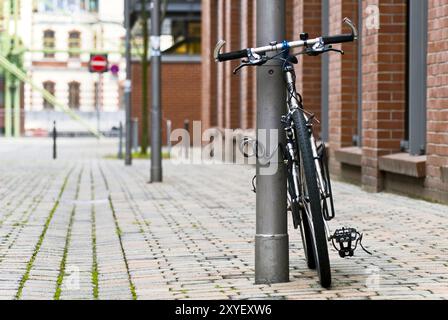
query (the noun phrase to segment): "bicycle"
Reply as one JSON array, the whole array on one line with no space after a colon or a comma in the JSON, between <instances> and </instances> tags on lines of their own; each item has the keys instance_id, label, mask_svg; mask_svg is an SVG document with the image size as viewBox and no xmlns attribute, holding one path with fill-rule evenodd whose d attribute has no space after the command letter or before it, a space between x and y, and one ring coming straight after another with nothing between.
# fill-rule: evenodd
<instances>
[{"instance_id":1,"label":"bicycle","mask_svg":"<svg viewBox=\"0 0 448 320\"><path fill-rule=\"evenodd\" d=\"M244 67L255 66L260 66L273 59L282 61L282 65L287 91L287 114L281 117L281 121L286 137L284 145L280 144L287 170L288 211L291 211L294 228L300 229L307 265L311 269L317 269L321 286L327 288L331 286L331 274L327 243L329 240L342 257L353 256L358 243L367 253L371 254L361 245L362 235L354 228L338 228L332 235L327 222L335 217L334 205L325 147L323 142L317 143L313 133L314 115L304 109L302 96L296 90L294 64L298 63L297 56L301 54L316 56L328 52L344 54L343 50L333 49L332 44L356 41L359 37L355 26L347 17L342 21L351 29L351 33L331 36L323 36L310 40L307 33L301 33L300 40L289 42L285 41L281 43L273 42L266 46L255 48L250 48L228 53L220 53L226 41L220 40L215 47L214 56L216 62L220 62L238 59L245 59L234 71L234 75ZM303 51L291 55L290 49L304 47ZM255 150L254 154L258 155L258 142L255 140ZM249 143L249 139L244 139L242 148ZM273 51L274 55L268 56Z\"/></svg>"}]
</instances>

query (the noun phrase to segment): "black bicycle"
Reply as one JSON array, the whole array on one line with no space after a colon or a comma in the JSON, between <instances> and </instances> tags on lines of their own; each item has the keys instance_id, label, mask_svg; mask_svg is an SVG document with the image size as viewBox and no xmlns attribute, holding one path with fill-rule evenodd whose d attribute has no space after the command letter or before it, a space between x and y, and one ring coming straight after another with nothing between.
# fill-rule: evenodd
<instances>
[{"instance_id":1,"label":"black bicycle","mask_svg":"<svg viewBox=\"0 0 448 320\"><path fill-rule=\"evenodd\" d=\"M308 267L312 269L317 269L321 285L327 289L331 284L331 272L327 244L329 240L342 257L352 256L358 244L367 252L361 244L362 236L355 228L341 228L331 234L327 222L335 217L333 198L326 154L325 144L316 140L313 134L314 115L304 109L302 97L296 90L295 82L296 78L293 65L298 62L297 56L303 54L314 56L333 51L343 54L342 50L332 48L332 44L354 41L358 39L358 34L354 24L346 17L343 22L351 29L351 33L331 36L324 36L309 40L308 34L302 33L299 40L290 42L285 41L281 43L273 42L266 46L225 53L220 52L226 41L221 40L217 43L214 53L214 57L217 62L239 59L245 59L234 71L235 75L242 67L260 66L271 60L281 60L287 91L287 103L288 111L281 120L286 136L285 145L280 145L287 169L288 208L292 213L294 227L300 230ZM301 52L292 54L290 49L303 47ZM244 139L243 144L248 143L250 139ZM258 149L258 142L255 142L255 148ZM254 153L259 154L257 149Z\"/></svg>"}]
</instances>

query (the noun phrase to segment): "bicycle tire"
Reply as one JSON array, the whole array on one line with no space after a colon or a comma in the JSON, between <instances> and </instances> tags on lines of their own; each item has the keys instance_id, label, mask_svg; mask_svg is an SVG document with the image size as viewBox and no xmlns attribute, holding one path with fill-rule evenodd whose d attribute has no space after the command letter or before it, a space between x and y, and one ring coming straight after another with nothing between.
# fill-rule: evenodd
<instances>
[{"instance_id":1,"label":"bicycle tire","mask_svg":"<svg viewBox=\"0 0 448 320\"><path fill-rule=\"evenodd\" d=\"M311 232L309 228L308 222L308 218L300 207L298 203L290 201L292 202L290 204L295 228L296 224L300 231L306 262L309 269L316 269L314 254L311 237ZM292 168L288 168L288 183L290 198L294 197L296 193L292 190L293 188L292 183L294 183L293 173L291 172ZM295 216L300 217L300 222L295 222Z\"/></svg>"},{"instance_id":2,"label":"bicycle tire","mask_svg":"<svg viewBox=\"0 0 448 320\"><path fill-rule=\"evenodd\" d=\"M301 218L300 231L302 239L303 246L307 263L308 268L313 270L316 269L315 255L314 254L312 240L312 236L311 231L309 227L308 217L307 217L306 213L301 212Z\"/></svg>"},{"instance_id":3,"label":"bicycle tire","mask_svg":"<svg viewBox=\"0 0 448 320\"><path fill-rule=\"evenodd\" d=\"M321 286L328 289L331 285L331 274L326 235L324 222L320 200L320 192L318 188L317 182L315 160L313 156L310 139L311 133L308 127L303 113L298 110L292 113L292 118L296 132L296 139L301 157L301 165L303 168L304 178L301 184L306 185L308 200L303 201L309 203L309 208L311 212L312 220L308 219L310 230L312 234L312 238L313 245L316 268L318 273ZM308 204L304 203L304 206Z\"/></svg>"}]
</instances>

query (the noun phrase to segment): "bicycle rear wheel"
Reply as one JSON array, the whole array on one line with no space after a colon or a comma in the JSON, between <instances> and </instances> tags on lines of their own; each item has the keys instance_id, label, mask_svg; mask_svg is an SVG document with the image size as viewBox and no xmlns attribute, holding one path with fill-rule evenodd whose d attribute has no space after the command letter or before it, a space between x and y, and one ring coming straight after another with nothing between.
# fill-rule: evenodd
<instances>
[{"instance_id":1,"label":"bicycle rear wheel","mask_svg":"<svg viewBox=\"0 0 448 320\"><path fill-rule=\"evenodd\" d=\"M314 251L315 262L319 277L321 286L327 288L331 286L331 275L324 221L322 212L320 194L317 182L315 160L313 156L311 145L311 133L308 127L303 113L297 110L291 114L296 132L296 139L300 156L300 171L302 178L302 202L311 235L312 244Z\"/></svg>"},{"instance_id":2,"label":"bicycle rear wheel","mask_svg":"<svg viewBox=\"0 0 448 320\"><path fill-rule=\"evenodd\" d=\"M307 265L309 269L316 269L316 266L314 250L311 230L310 230L308 218L305 212L304 213L302 208L301 211L301 219L300 230L303 244L307 262Z\"/></svg>"},{"instance_id":3,"label":"bicycle rear wheel","mask_svg":"<svg viewBox=\"0 0 448 320\"><path fill-rule=\"evenodd\" d=\"M314 251L311 236L312 238L311 232L309 228L308 219L302 208L300 204L292 200L293 198L297 197L297 196L294 190L295 186L299 184L299 182L295 181L292 171L292 165L288 170L288 186L289 198L288 198L292 214L295 229L299 228L301 236L303 247L308 268L312 269L316 268L314 255Z\"/></svg>"}]
</instances>

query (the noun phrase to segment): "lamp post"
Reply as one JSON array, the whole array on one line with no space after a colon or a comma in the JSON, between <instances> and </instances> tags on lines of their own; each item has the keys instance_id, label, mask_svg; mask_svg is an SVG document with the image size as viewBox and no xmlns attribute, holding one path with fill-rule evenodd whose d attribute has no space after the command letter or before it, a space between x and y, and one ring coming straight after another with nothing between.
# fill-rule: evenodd
<instances>
[{"instance_id":1,"label":"lamp post","mask_svg":"<svg viewBox=\"0 0 448 320\"><path fill-rule=\"evenodd\" d=\"M257 69L257 141L266 140L266 150L275 153L271 160L257 159L256 227L255 246L255 283L276 283L289 281L289 261L286 205L287 201L286 192L286 177L281 156L277 145L263 137L263 129L269 134L271 130L277 131L278 137L282 137L282 132L280 119L284 111L284 105L286 101L286 92L282 70L282 63L276 60L272 60ZM274 41L281 42L285 36L285 0L258 0L256 4L257 8L257 45L262 46ZM263 174L263 168L266 161L278 168L274 173Z\"/></svg>"},{"instance_id":2,"label":"lamp post","mask_svg":"<svg viewBox=\"0 0 448 320\"><path fill-rule=\"evenodd\" d=\"M126 72L126 79L124 89L125 111L125 130L126 134L125 139L125 165L132 165L132 155L131 151L132 147L132 129L131 110L132 106L131 95L131 88L132 86L131 79L131 23L130 19L131 7L131 0L124 0L124 7L126 36L125 40Z\"/></svg>"},{"instance_id":3,"label":"lamp post","mask_svg":"<svg viewBox=\"0 0 448 320\"><path fill-rule=\"evenodd\" d=\"M151 19L151 63L152 85L151 129L151 168L150 172L151 182L162 182L162 172L161 137L161 67L160 33L161 26L160 25L160 0L153 0L152 4Z\"/></svg>"}]
</instances>

